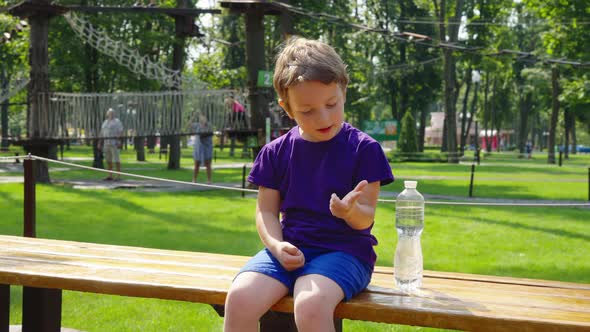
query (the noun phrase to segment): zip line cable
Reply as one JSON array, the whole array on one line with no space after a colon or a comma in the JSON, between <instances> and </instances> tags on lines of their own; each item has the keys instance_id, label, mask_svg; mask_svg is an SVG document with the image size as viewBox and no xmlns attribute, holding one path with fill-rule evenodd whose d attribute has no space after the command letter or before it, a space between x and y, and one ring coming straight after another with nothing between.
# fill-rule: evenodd
<instances>
[{"instance_id":1,"label":"zip line cable","mask_svg":"<svg viewBox=\"0 0 590 332\"><path fill-rule=\"evenodd\" d=\"M215 185L197 183L182 181L161 178L141 175L130 173L108 170L56 160L28 154L27 156L0 157L0 160L7 159L19 159L38 160L72 167L85 169L99 172L108 173L143 179L170 183L211 188L253 193L258 193L258 190L252 189ZM527 207L590 207L590 203L518 203L502 202L492 203L480 202L426 201L424 204L435 205L490 206L504 206ZM378 202L387 203L395 203L397 200L389 199L378 199Z\"/></svg>"},{"instance_id":2,"label":"zip line cable","mask_svg":"<svg viewBox=\"0 0 590 332\"><path fill-rule=\"evenodd\" d=\"M393 32L387 29L371 27L363 24L353 23L347 19L327 13L309 11L299 7L279 2L273 2L273 5L283 10L316 19L318 18L323 19L331 23L347 26L363 31L374 32L382 34L396 40L412 44L422 45L431 48L437 48L448 49L461 52L477 54L483 56L493 56L519 54L519 51L507 50L502 50L498 51L489 49L485 52L486 49L482 47L473 47L463 46L456 43L434 42L432 37L410 32ZM534 57L534 59L526 59L530 61L568 65L585 68L590 67L590 62L583 62L564 59L543 58L534 56L532 53L520 52ZM451 25L451 23L460 24L464 22L444 22L445 25ZM520 58L516 58L515 61L520 61ZM441 25L441 22L436 23ZM585 21L583 23L590 23Z\"/></svg>"}]
</instances>

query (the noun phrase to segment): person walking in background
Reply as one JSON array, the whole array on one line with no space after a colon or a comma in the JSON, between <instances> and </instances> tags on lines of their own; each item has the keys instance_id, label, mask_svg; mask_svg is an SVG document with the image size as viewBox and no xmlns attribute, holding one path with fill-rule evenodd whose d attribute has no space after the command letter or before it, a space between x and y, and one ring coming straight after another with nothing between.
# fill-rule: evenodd
<instances>
[{"instance_id":1,"label":"person walking in background","mask_svg":"<svg viewBox=\"0 0 590 332\"><path fill-rule=\"evenodd\" d=\"M115 164L117 173L121 171L120 155L119 150L121 147L121 137L123 133L123 126L120 120L116 116L114 110L110 108L106 113L106 118L101 127L100 137L104 138L99 142L98 147L99 150L103 151L107 162L108 170L113 171L113 163ZM105 181L116 180L120 180L120 175L113 176L111 171L108 176L104 179Z\"/></svg>"},{"instance_id":2,"label":"person walking in background","mask_svg":"<svg viewBox=\"0 0 590 332\"><path fill-rule=\"evenodd\" d=\"M198 121L193 121L193 129L196 134L193 149L194 168L193 177L193 182L197 182L198 173L201 165L205 165L207 176L207 183L212 184L212 170L211 165L213 150L213 132L211 127L208 122L206 117L202 115L198 115Z\"/></svg>"},{"instance_id":3,"label":"person walking in background","mask_svg":"<svg viewBox=\"0 0 590 332\"><path fill-rule=\"evenodd\" d=\"M527 159L531 159L532 155L533 146L532 145L531 141L527 141L526 145L525 146L526 156L527 154Z\"/></svg>"}]
</instances>

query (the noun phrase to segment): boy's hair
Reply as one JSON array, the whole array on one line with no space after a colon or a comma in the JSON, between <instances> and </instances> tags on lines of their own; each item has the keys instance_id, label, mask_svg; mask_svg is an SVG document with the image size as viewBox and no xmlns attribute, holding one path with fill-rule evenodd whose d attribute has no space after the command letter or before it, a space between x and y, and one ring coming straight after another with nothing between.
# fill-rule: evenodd
<instances>
[{"instance_id":1,"label":"boy's hair","mask_svg":"<svg viewBox=\"0 0 590 332\"><path fill-rule=\"evenodd\" d=\"M288 88L300 82L309 81L318 81L325 84L338 83L344 91L347 87L349 80L347 72L347 67L333 48L327 44L316 40L311 40L299 37L291 37L285 42L284 46L277 56L273 80L273 85L279 96L285 104L288 104L287 95Z\"/></svg>"}]
</instances>

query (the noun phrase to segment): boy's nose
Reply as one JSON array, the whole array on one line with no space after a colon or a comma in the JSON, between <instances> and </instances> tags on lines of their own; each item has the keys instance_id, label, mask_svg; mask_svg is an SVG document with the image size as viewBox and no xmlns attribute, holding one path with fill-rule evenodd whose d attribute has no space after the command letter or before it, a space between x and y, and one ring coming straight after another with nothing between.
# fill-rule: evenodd
<instances>
[{"instance_id":1,"label":"boy's nose","mask_svg":"<svg viewBox=\"0 0 590 332\"><path fill-rule=\"evenodd\" d=\"M329 112L327 109L323 109L319 112L317 121L320 123L325 123L329 122L330 116Z\"/></svg>"}]
</instances>

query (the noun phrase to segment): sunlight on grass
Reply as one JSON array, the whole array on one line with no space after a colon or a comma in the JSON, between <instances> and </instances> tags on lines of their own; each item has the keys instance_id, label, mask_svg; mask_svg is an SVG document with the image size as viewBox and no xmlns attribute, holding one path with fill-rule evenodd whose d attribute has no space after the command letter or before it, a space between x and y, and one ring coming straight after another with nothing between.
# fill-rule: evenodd
<instances>
[{"instance_id":1,"label":"sunlight on grass","mask_svg":"<svg viewBox=\"0 0 590 332\"><path fill-rule=\"evenodd\" d=\"M237 192L222 191L142 192L131 190L77 190L68 185L37 185L37 231L39 237L112 244L242 255L250 256L261 248L254 221L255 198L244 198ZM427 205L424 233L422 239L425 269L434 270L590 283L590 261L586 257L590 249L590 226L588 222L588 209L572 208L470 207ZM202 304L68 292L64 292L63 325L87 331L221 331L222 320L210 306ZM570 200L587 201L587 167L590 163L590 156L575 156L570 164L560 168L537 160L520 162L516 157L509 160L513 164L507 165L505 160L486 159L487 165L476 167L475 197ZM417 177L421 193L467 197L470 165L411 163L391 164L398 179ZM3 218L0 228L0 234L21 235L23 219L23 184L1 184L0 189L0 208ZM397 239L394 224L394 204L382 202L378 207L374 231L378 239L378 265L391 266ZM190 150L184 150L182 162L183 169L172 171L166 170L166 162L151 154L147 163L136 162L131 151L125 151L124 165L134 173L180 180L189 180L191 176ZM351 321L346 320L343 327L350 331L430 331L435 329ZM103 174L82 170L59 170L60 166L52 166L52 179L101 179ZM214 181L222 183L242 183L242 169L229 169L214 170ZM20 324L21 288L12 286L11 324ZM251 160L228 157L226 148L217 163L243 164ZM79 157L88 157L88 149L78 147L68 154ZM400 191L403 181L397 181L382 190ZM80 164L90 165L91 160L78 160Z\"/></svg>"}]
</instances>

